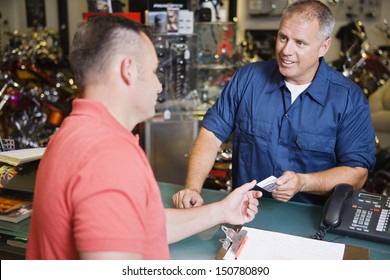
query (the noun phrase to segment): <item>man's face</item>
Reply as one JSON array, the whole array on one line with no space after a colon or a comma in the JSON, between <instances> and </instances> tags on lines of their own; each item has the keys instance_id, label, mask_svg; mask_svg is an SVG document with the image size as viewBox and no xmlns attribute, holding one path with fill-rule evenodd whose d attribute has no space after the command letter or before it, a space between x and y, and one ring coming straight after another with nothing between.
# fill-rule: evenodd
<instances>
[{"instance_id":1,"label":"man's face","mask_svg":"<svg viewBox=\"0 0 390 280\"><path fill-rule=\"evenodd\" d=\"M331 38L323 42L318 39L319 25L317 21L305 21L299 18L299 16L293 16L288 18L284 18L280 24L276 44L276 54L279 70L285 78L287 82L294 84L306 84L311 82L317 70L319 63L319 57L324 56L329 47Z\"/></svg>"},{"instance_id":2,"label":"man's face","mask_svg":"<svg viewBox=\"0 0 390 280\"><path fill-rule=\"evenodd\" d=\"M146 42L145 46L144 53L140 59L142 61L138 67L138 74L136 79L137 99L137 109L140 113L144 120L148 119L154 116L155 112L155 108L157 100L158 95L162 90L162 86L156 74L157 69L158 65L158 61L154 46L148 37L144 35L143 36Z\"/></svg>"},{"instance_id":3,"label":"man's face","mask_svg":"<svg viewBox=\"0 0 390 280\"><path fill-rule=\"evenodd\" d=\"M168 18L169 22L175 22L176 20L176 16L174 12L170 11L168 13Z\"/></svg>"}]
</instances>

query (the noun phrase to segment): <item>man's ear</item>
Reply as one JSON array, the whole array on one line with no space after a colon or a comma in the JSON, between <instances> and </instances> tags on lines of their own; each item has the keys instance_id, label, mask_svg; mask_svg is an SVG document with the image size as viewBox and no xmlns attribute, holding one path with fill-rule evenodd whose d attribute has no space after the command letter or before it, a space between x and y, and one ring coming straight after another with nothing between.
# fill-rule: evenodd
<instances>
[{"instance_id":1,"label":"man's ear","mask_svg":"<svg viewBox=\"0 0 390 280\"><path fill-rule=\"evenodd\" d=\"M133 73L132 72L134 68L134 62L130 57L126 56L122 61L121 63L121 67L120 72L121 72L121 76L126 85L130 85Z\"/></svg>"},{"instance_id":2,"label":"man's ear","mask_svg":"<svg viewBox=\"0 0 390 280\"><path fill-rule=\"evenodd\" d=\"M329 38L325 40L322 44L320 48L319 58L320 57L326 56L325 55L329 49L332 41L332 38Z\"/></svg>"}]
</instances>

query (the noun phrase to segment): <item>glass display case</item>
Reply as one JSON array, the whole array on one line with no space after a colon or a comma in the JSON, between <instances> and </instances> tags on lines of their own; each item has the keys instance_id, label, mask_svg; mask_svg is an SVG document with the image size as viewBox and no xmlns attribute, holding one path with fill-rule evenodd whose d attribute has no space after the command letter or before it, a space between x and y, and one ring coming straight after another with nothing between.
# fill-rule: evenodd
<instances>
[{"instance_id":1,"label":"glass display case","mask_svg":"<svg viewBox=\"0 0 390 280\"><path fill-rule=\"evenodd\" d=\"M207 110L210 104L218 97L221 90L228 82L236 69L237 56L235 52L236 25L231 22L195 22L195 34L181 34L155 33L153 41L159 59L158 76L163 86L163 90L159 97L159 103L156 108L158 114L167 110L179 112L182 111Z\"/></svg>"},{"instance_id":2,"label":"glass display case","mask_svg":"<svg viewBox=\"0 0 390 280\"><path fill-rule=\"evenodd\" d=\"M159 60L159 64L157 74L159 79L162 84L163 90L159 96L159 102L164 104L160 106L157 106L157 110L165 111L163 110L168 109L175 111L186 111L185 101L191 99L196 91L197 84L196 57L195 58L196 51L196 35L170 34L155 34L153 41L157 54Z\"/></svg>"},{"instance_id":3,"label":"glass display case","mask_svg":"<svg viewBox=\"0 0 390 280\"><path fill-rule=\"evenodd\" d=\"M202 102L212 102L218 97L221 90L227 83L233 74L236 68L235 40L236 36L236 27L234 23L230 22L197 22L195 25L195 32L197 36L197 61L198 77L197 86Z\"/></svg>"}]
</instances>

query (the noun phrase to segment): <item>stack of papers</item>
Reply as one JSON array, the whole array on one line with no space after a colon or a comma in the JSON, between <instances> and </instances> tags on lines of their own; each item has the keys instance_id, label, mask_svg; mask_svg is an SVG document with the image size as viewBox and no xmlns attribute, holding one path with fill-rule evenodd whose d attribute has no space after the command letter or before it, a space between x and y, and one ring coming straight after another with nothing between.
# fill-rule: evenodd
<instances>
[{"instance_id":1,"label":"stack of papers","mask_svg":"<svg viewBox=\"0 0 390 280\"><path fill-rule=\"evenodd\" d=\"M0 153L0 161L14 166L17 166L24 163L33 161L41 159L44 153L46 148L45 147L42 147L38 148L33 148L21 149L3 152Z\"/></svg>"},{"instance_id":2,"label":"stack of papers","mask_svg":"<svg viewBox=\"0 0 390 280\"><path fill-rule=\"evenodd\" d=\"M17 191L6 189L0 189L0 221L7 221L16 223L27 218L27 217L31 216L32 211L32 207L33 195L32 193Z\"/></svg>"}]
</instances>

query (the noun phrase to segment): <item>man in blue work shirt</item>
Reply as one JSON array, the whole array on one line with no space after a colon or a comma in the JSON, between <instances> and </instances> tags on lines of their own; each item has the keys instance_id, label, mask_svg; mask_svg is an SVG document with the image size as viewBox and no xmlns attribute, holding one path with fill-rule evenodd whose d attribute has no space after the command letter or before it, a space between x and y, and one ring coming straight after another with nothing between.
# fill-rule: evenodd
<instances>
[{"instance_id":1,"label":"man in blue work shirt","mask_svg":"<svg viewBox=\"0 0 390 280\"><path fill-rule=\"evenodd\" d=\"M272 192L272 197L281 201L291 200L315 204L323 204L326 198L337 184L344 183L352 185L356 191L363 187L368 175L368 171L375 165L375 133L373 128L367 99L360 88L352 81L328 66L323 57L329 49L335 21L331 11L325 4L314 0L301 0L291 4L283 11L276 42L276 60L253 63L238 69L231 81L224 89L214 106L205 115L199 135L194 143L189 161L188 174L185 188L172 196L175 206L179 208L187 208L204 204L200 194L204 181L213 165L220 146L234 131L232 167L234 188L252 179L260 181L272 175L278 178L276 181L278 188Z\"/></svg>"}]
</instances>

